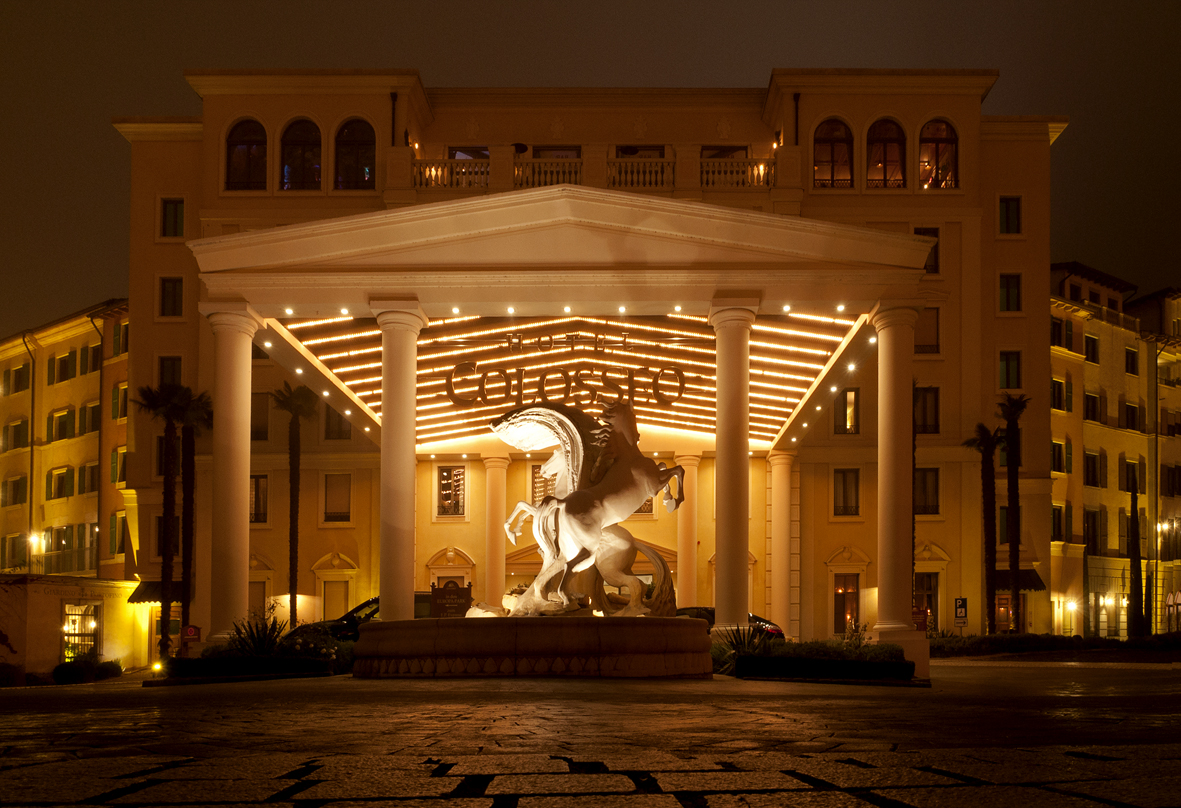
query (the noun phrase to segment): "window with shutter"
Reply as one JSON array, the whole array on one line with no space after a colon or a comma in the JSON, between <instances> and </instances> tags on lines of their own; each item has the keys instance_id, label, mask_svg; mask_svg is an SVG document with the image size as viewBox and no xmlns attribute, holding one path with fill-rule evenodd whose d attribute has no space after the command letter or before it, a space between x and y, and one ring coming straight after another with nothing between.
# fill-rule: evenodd
<instances>
[{"instance_id":1,"label":"window with shutter","mask_svg":"<svg viewBox=\"0 0 1181 808\"><path fill-rule=\"evenodd\" d=\"M351 522L351 474L324 474L325 507L323 522Z\"/></svg>"}]
</instances>

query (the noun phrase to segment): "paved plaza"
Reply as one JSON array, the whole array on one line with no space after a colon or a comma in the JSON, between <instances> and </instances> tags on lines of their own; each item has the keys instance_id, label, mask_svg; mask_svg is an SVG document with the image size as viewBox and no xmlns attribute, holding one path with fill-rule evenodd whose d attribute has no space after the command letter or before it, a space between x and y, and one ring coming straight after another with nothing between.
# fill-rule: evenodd
<instances>
[{"instance_id":1,"label":"paved plaza","mask_svg":"<svg viewBox=\"0 0 1181 808\"><path fill-rule=\"evenodd\" d=\"M1082 666L1061 664L935 662L931 689L748 681L717 677L711 681L499 680L363 681L351 677L151 688L132 676L98 685L0 690L0 806L221 806L463 806L467 808L622 806L637 808L727 808L731 806L1140 806L1181 806L1181 669L1166 665Z\"/></svg>"}]
</instances>

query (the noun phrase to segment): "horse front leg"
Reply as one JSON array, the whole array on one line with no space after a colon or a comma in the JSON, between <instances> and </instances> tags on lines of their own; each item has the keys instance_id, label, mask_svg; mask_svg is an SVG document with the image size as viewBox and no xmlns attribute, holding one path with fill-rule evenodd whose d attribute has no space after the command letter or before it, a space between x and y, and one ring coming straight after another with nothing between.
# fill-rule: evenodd
<instances>
[{"instance_id":1,"label":"horse front leg","mask_svg":"<svg viewBox=\"0 0 1181 808\"><path fill-rule=\"evenodd\" d=\"M684 468L678 465L666 470L663 463L660 464L661 472L660 481L662 486L663 498L668 513L674 512L684 502ZM674 498L671 488L671 481L674 477L677 481L677 490Z\"/></svg>"},{"instance_id":2,"label":"horse front leg","mask_svg":"<svg viewBox=\"0 0 1181 808\"><path fill-rule=\"evenodd\" d=\"M537 509L525 501L519 501L511 514L504 524L504 529L507 537L515 546L522 531L525 520L529 518L537 519Z\"/></svg>"}]
</instances>

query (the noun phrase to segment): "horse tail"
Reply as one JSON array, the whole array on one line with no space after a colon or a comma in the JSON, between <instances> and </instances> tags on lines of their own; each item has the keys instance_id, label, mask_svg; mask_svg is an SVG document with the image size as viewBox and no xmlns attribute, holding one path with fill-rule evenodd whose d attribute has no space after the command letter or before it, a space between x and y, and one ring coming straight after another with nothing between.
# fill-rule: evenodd
<instances>
[{"instance_id":1,"label":"horse tail","mask_svg":"<svg viewBox=\"0 0 1181 808\"><path fill-rule=\"evenodd\" d=\"M674 617L676 613L676 594L672 582L671 571L663 557L654 549L636 541L635 546L652 564L655 571L653 597L643 603L649 608L652 616Z\"/></svg>"}]
</instances>

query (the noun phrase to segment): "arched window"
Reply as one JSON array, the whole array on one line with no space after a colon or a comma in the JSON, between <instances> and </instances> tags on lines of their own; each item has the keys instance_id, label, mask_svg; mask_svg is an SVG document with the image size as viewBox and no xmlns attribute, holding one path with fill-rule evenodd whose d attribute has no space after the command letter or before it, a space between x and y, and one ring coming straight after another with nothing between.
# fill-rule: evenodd
<instances>
[{"instance_id":1,"label":"arched window","mask_svg":"<svg viewBox=\"0 0 1181 808\"><path fill-rule=\"evenodd\" d=\"M874 123L868 131L867 144L867 188L905 188L905 135L901 126L890 120L883 119Z\"/></svg>"},{"instance_id":2,"label":"arched window","mask_svg":"<svg viewBox=\"0 0 1181 808\"><path fill-rule=\"evenodd\" d=\"M814 188L852 188L851 170L853 150L853 140L851 131L847 125L836 119L828 119L819 125L814 136Z\"/></svg>"},{"instance_id":3,"label":"arched window","mask_svg":"<svg viewBox=\"0 0 1181 808\"><path fill-rule=\"evenodd\" d=\"M267 137L264 127L257 121L248 119L237 123L229 132L226 143L226 190L266 190Z\"/></svg>"},{"instance_id":4,"label":"arched window","mask_svg":"<svg viewBox=\"0 0 1181 808\"><path fill-rule=\"evenodd\" d=\"M951 124L942 120L933 120L924 125L920 133L919 180L922 188L952 189L958 187L958 137Z\"/></svg>"},{"instance_id":5,"label":"arched window","mask_svg":"<svg viewBox=\"0 0 1181 808\"><path fill-rule=\"evenodd\" d=\"M335 189L340 190L375 189L375 135L372 126L362 119L351 119L343 124L338 131L335 140Z\"/></svg>"},{"instance_id":6,"label":"arched window","mask_svg":"<svg viewBox=\"0 0 1181 808\"><path fill-rule=\"evenodd\" d=\"M281 166L280 189L285 190L319 190L321 183L321 149L319 128L312 122L304 119L291 123L284 131L281 142Z\"/></svg>"}]
</instances>

